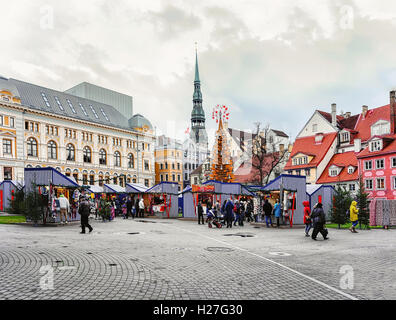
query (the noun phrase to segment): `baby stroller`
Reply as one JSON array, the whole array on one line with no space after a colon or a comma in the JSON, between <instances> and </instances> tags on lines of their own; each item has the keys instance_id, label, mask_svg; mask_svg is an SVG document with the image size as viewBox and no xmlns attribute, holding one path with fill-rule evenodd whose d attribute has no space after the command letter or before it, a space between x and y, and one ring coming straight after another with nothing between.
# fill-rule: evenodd
<instances>
[{"instance_id":1,"label":"baby stroller","mask_svg":"<svg viewBox=\"0 0 396 320\"><path fill-rule=\"evenodd\" d=\"M218 219L215 215L212 209L208 211L207 218L208 227L211 228L212 228L212 222L217 228L221 228L222 226Z\"/></svg>"}]
</instances>

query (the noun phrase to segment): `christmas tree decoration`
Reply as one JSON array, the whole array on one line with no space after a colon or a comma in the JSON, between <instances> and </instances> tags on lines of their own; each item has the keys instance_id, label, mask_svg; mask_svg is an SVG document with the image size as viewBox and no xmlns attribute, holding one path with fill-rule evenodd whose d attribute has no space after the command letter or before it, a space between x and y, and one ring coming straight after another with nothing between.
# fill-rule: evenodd
<instances>
[{"instance_id":1,"label":"christmas tree decoration","mask_svg":"<svg viewBox=\"0 0 396 320\"><path fill-rule=\"evenodd\" d=\"M226 132L222 124L228 122L229 118L229 114L228 107L224 106L217 105L214 109L212 113L212 119L217 121L215 122L219 124L218 130L216 132L216 140L213 151L212 174L211 172L210 178L214 180L228 183L234 181L233 167L233 163L229 146L228 145Z\"/></svg>"}]
</instances>

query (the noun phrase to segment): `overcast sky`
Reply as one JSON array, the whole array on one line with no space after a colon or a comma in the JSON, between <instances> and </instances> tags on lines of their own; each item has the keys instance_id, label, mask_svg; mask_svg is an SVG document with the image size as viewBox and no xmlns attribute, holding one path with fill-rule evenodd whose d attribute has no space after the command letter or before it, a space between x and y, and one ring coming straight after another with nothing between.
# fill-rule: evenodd
<instances>
[{"instance_id":1,"label":"overcast sky","mask_svg":"<svg viewBox=\"0 0 396 320\"><path fill-rule=\"evenodd\" d=\"M360 112L362 104L372 108L389 103L389 90L396 87L396 1L373 0L305 0L211 1L204 0L138 1L73 0L63 1L0 0L3 10L0 22L2 46L0 64L0 75L18 79L63 91L81 82L86 81L134 96L134 112L145 115L160 132L183 139L186 128L190 126L192 103L195 55L195 41L198 45L200 75L209 136L213 139L215 124L211 118L212 108L218 104L227 104L231 109L230 127L247 130L254 127L254 122L270 123L273 128L285 131L294 139L316 108L330 112L331 103L337 103L338 111Z\"/></svg>"}]
</instances>

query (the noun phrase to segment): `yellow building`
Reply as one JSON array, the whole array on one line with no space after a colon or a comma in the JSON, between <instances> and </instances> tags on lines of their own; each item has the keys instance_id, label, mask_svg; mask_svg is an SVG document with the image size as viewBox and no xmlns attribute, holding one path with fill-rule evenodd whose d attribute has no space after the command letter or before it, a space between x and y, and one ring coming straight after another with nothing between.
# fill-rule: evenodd
<instances>
[{"instance_id":1,"label":"yellow building","mask_svg":"<svg viewBox=\"0 0 396 320\"><path fill-rule=\"evenodd\" d=\"M154 153L155 161L155 180L156 184L163 182L175 182L179 184L179 191L181 191L183 187L183 166L182 168L183 161L182 144L176 140L163 136L157 137L157 142Z\"/></svg>"}]
</instances>

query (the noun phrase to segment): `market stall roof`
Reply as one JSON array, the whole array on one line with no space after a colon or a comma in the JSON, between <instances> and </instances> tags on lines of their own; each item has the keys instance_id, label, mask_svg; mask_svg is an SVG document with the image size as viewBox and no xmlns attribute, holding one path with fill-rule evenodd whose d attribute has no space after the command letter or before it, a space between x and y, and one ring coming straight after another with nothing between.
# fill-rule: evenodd
<instances>
[{"instance_id":1,"label":"market stall roof","mask_svg":"<svg viewBox=\"0 0 396 320\"><path fill-rule=\"evenodd\" d=\"M21 189L24 187L24 182L20 181L10 180L4 180L4 181L0 183L0 187L1 186L4 184L9 183L15 186L16 188Z\"/></svg>"},{"instance_id":2,"label":"market stall roof","mask_svg":"<svg viewBox=\"0 0 396 320\"><path fill-rule=\"evenodd\" d=\"M292 191L302 190L302 186L306 191L306 177L304 176L291 175L285 174L283 174L278 177L267 184L266 186L262 187L261 191L275 191L280 190L281 184L283 185L283 189L285 190Z\"/></svg>"},{"instance_id":3,"label":"market stall roof","mask_svg":"<svg viewBox=\"0 0 396 320\"><path fill-rule=\"evenodd\" d=\"M94 185L89 185L88 187L88 191L90 191L92 193L104 193L104 191L103 187L98 186Z\"/></svg>"},{"instance_id":4,"label":"market stall roof","mask_svg":"<svg viewBox=\"0 0 396 320\"><path fill-rule=\"evenodd\" d=\"M51 183L56 186L63 187L77 188L80 187L75 181L75 180L62 174L62 173L51 167L47 167L43 168L25 168L25 174L24 172L25 180L25 186L31 186L34 182L38 186L49 186Z\"/></svg>"},{"instance_id":5,"label":"market stall roof","mask_svg":"<svg viewBox=\"0 0 396 320\"><path fill-rule=\"evenodd\" d=\"M103 191L105 193L126 193L125 188L122 187L118 185L114 184L104 184Z\"/></svg>"},{"instance_id":6,"label":"market stall roof","mask_svg":"<svg viewBox=\"0 0 396 320\"><path fill-rule=\"evenodd\" d=\"M126 193L143 193L147 191L148 189L149 188L142 184L132 183L127 183L125 189Z\"/></svg>"},{"instance_id":7,"label":"market stall roof","mask_svg":"<svg viewBox=\"0 0 396 320\"><path fill-rule=\"evenodd\" d=\"M158 193L158 194L162 193L178 195L178 183L168 182L162 182L152 187L145 192L148 193Z\"/></svg>"},{"instance_id":8,"label":"market stall roof","mask_svg":"<svg viewBox=\"0 0 396 320\"><path fill-rule=\"evenodd\" d=\"M320 188L322 187L322 185L316 184L307 184L306 186L306 190L308 195L312 195L314 193Z\"/></svg>"},{"instance_id":9,"label":"market stall roof","mask_svg":"<svg viewBox=\"0 0 396 320\"><path fill-rule=\"evenodd\" d=\"M182 194L186 193L187 192L191 192L192 188L191 186L188 186L180 192L179 195Z\"/></svg>"}]
</instances>

